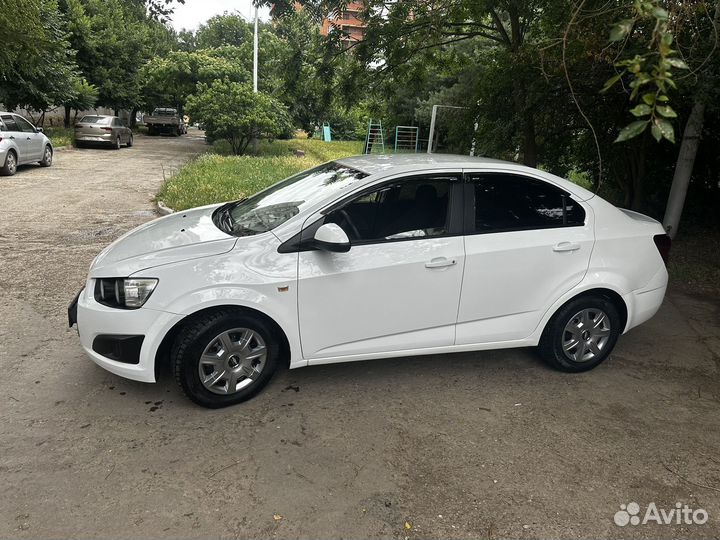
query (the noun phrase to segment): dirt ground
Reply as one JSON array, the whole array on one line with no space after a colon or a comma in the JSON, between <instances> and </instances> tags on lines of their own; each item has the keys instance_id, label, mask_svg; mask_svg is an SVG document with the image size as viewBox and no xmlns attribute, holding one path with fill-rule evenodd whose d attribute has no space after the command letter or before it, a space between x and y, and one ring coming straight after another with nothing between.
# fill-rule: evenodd
<instances>
[{"instance_id":1,"label":"dirt ground","mask_svg":"<svg viewBox=\"0 0 720 540\"><path fill-rule=\"evenodd\" d=\"M183 398L168 375L153 386L124 380L97 367L82 353L75 330L67 327L66 306L83 283L91 259L116 236L153 217L152 198L166 175L205 146L192 135L180 138L137 138L135 147L118 151L94 149L58 151L53 168L22 167L14 177L0 179L0 536L4 538L190 538L333 537L443 538L718 538L720 530L720 302L672 290L656 318L623 337L611 359L592 372L571 376L547 369L530 350L511 350L354 363L281 372L261 395L246 404L218 411L201 409ZM615 525L613 515L629 502L638 502L642 514L651 502L668 511L678 502L708 511L705 525Z\"/></svg>"}]
</instances>

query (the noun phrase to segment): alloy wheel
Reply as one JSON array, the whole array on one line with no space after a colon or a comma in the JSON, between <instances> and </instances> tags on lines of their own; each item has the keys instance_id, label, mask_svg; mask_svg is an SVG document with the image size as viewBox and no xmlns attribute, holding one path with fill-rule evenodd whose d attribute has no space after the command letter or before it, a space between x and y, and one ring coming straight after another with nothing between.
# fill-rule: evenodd
<instances>
[{"instance_id":1,"label":"alloy wheel","mask_svg":"<svg viewBox=\"0 0 720 540\"><path fill-rule=\"evenodd\" d=\"M10 152L9 152L7 156L6 161L7 169L10 174L14 174L16 171L17 166L17 162L14 153Z\"/></svg>"},{"instance_id":2,"label":"alloy wheel","mask_svg":"<svg viewBox=\"0 0 720 540\"><path fill-rule=\"evenodd\" d=\"M46 147L43 161L48 165L52 164L52 159L53 157L51 149L48 147Z\"/></svg>"},{"instance_id":3,"label":"alloy wheel","mask_svg":"<svg viewBox=\"0 0 720 540\"><path fill-rule=\"evenodd\" d=\"M202 354L198 366L198 374L201 382L206 389L216 394L227 395L236 393L254 382L261 375L267 359L267 347L259 333L247 328L237 328L223 332L211 340Z\"/></svg>"},{"instance_id":4,"label":"alloy wheel","mask_svg":"<svg viewBox=\"0 0 720 540\"><path fill-rule=\"evenodd\" d=\"M575 362L586 362L594 359L601 354L611 335L610 319L604 311L596 308L586 308L574 315L565 326L562 339L562 349L567 358Z\"/></svg>"}]
</instances>

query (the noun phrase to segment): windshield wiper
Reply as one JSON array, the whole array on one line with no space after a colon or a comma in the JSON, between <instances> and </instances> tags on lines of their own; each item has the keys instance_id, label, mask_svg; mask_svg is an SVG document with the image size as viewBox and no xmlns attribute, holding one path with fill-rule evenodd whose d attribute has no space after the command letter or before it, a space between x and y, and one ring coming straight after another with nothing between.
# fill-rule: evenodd
<instances>
[{"instance_id":1,"label":"windshield wiper","mask_svg":"<svg viewBox=\"0 0 720 540\"><path fill-rule=\"evenodd\" d=\"M235 202L229 202L217 208L213 214L213 220L218 228L219 228L228 234L232 234L233 224L233 219L231 213L236 204Z\"/></svg>"}]
</instances>

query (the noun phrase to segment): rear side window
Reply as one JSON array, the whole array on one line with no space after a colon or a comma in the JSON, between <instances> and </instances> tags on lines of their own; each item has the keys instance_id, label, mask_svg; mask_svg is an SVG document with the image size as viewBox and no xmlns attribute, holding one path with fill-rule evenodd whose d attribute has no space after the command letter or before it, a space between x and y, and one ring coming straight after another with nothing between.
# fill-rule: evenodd
<instances>
[{"instance_id":1,"label":"rear side window","mask_svg":"<svg viewBox=\"0 0 720 540\"><path fill-rule=\"evenodd\" d=\"M329 214L324 223L336 223L346 232L351 240L356 243L369 243L408 239L417 239L447 235L449 226L449 211L451 182L456 178L444 176L442 177L419 177L385 185L377 190L360 196Z\"/></svg>"},{"instance_id":2,"label":"rear side window","mask_svg":"<svg viewBox=\"0 0 720 540\"><path fill-rule=\"evenodd\" d=\"M470 174L470 180L474 190L475 199L474 218L474 232L481 233L552 228L584 225L585 210L564 191L548 183L536 179L518 175L497 173Z\"/></svg>"},{"instance_id":3,"label":"rear side window","mask_svg":"<svg viewBox=\"0 0 720 540\"><path fill-rule=\"evenodd\" d=\"M20 131L20 130L15 121L15 120L12 115L2 115L2 120L5 125L7 131Z\"/></svg>"},{"instance_id":4,"label":"rear side window","mask_svg":"<svg viewBox=\"0 0 720 540\"><path fill-rule=\"evenodd\" d=\"M31 133L35 133L35 128L27 121L23 118L15 115L15 120L18 127L20 131Z\"/></svg>"}]
</instances>

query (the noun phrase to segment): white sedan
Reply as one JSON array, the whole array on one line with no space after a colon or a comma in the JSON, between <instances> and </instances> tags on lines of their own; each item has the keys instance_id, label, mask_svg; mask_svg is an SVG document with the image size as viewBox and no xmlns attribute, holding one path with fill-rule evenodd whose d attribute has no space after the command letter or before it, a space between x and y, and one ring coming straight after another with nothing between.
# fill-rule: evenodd
<instances>
[{"instance_id":1,"label":"white sedan","mask_svg":"<svg viewBox=\"0 0 720 540\"><path fill-rule=\"evenodd\" d=\"M578 373L595 367L607 358L621 334L653 317L663 301L668 278L665 263L670 245L661 224L643 215L616 208L598 196L570 182L538 170L496 160L446 155L358 156L330 162L287 179L247 199L185 211L152 221L126 234L101 252L91 265L88 281L69 308L70 325L77 323L82 347L97 364L118 375L140 381L155 382L157 365L168 357L179 385L194 402L207 407L220 407L244 401L257 393L283 363L292 368L337 362L515 347L537 346L541 357L558 369Z\"/></svg>"}]
</instances>

